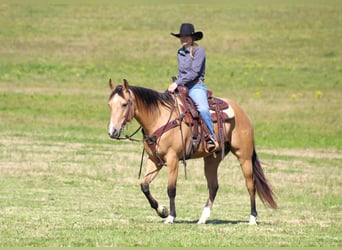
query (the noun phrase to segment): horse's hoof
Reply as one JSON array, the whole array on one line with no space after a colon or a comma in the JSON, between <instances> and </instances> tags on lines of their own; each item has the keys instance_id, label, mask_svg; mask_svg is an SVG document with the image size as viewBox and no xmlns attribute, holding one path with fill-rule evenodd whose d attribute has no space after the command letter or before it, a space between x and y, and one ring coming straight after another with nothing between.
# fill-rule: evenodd
<instances>
[{"instance_id":1,"label":"horse's hoof","mask_svg":"<svg viewBox=\"0 0 342 250\"><path fill-rule=\"evenodd\" d=\"M250 215L249 223L247 224L252 225L257 225L256 219L258 218L252 215Z\"/></svg>"},{"instance_id":2,"label":"horse's hoof","mask_svg":"<svg viewBox=\"0 0 342 250\"><path fill-rule=\"evenodd\" d=\"M206 224L206 220L201 219L196 223L199 224Z\"/></svg>"},{"instance_id":3,"label":"horse's hoof","mask_svg":"<svg viewBox=\"0 0 342 250\"><path fill-rule=\"evenodd\" d=\"M174 217L170 215L169 215L165 221L164 220L164 224L173 224L174 222Z\"/></svg>"},{"instance_id":4,"label":"horse's hoof","mask_svg":"<svg viewBox=\"0 0 342 250\"><path fill-rule=\"evenodd\" d=\"M197 224L206 224L207 221L210 216L211 210L209 207L205 207Z\"/></svg>"},{"instance_id":5,"label":"horse's hoof","mask_svg":"<svg viewBox=\"0 0 342 250\"><path fill-rule=\"evenodd\" d=\"M163 206L158 206L157 210L156 210L158 215L162 218L165 218L169 216L169 213L167 207Z\"/></svg>"}]
</instances>

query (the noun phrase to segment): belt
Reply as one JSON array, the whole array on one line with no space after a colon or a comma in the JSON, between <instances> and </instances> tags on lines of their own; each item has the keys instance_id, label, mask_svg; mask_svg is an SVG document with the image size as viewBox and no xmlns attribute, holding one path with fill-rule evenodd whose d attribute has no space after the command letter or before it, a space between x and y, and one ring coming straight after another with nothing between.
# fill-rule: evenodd
<instances>
[{"instance_id":1,"label":"belt","mask_svg":"<svg viewBox=\"0 0 342 250\"><path fill-rule=\"evenodd\" d=\"M199 79L195 80L191 82L185 84L186 87L189 87L196 84L200 84L204 82L201 80L197 80Z\"/></svg>"}]
</instances>

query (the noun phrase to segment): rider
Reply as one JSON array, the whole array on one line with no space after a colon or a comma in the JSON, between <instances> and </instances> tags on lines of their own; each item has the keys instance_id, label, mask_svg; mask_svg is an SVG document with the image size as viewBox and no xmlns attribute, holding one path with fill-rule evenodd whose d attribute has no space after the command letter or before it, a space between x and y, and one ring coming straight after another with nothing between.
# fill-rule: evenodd
<instances>
[{"instance_id":1,"label":"rider","mask_svg":"<svg viewBox=\"0 0 342 250\"><path fill-rule=\"evenodd\" d=\"M213 124L207 98L207 90L204 83L205 69L206 55L204 49L198 46L198 44L194 42L202 39L203 33L200 31L195 32L194 25L190 23L183 23L180 27L180 31L178 34L172 33L170 34L180 39L182 46L178 51L177 55L178 63L178 78L168 87L168 91L172 93L175 91L178 85L186 86L189 90L189 95L196 105L197 109L208 128L210 134L206 139L206 151L211 153L218 149L218 145L214 131Z\"/></svg>"}]
</instances>

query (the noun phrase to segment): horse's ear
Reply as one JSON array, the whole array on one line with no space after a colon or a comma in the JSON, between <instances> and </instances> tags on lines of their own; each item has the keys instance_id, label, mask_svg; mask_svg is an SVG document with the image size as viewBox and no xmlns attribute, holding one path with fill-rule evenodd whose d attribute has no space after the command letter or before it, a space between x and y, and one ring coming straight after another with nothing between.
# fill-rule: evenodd
<instances>
[{"instance_id":1,"label":"horse's ear","mask_svg":"<svg viewBox=\"0 0 342 250\"><path fill-rule=\"evenodd\" d=\"M114 90L115 87L112 83L111 77L109 80L109 86L111 90Z\"/></svg>"},{"instance_id":2,"label":"horse's ear","mask_svg":"<svg viewBox=\"0 0 342 250\"><path fill-rule=\"evenodd\" d=\"M124 87L127 91L129 87L128 81L125 79L123 79L123 80Z\"/></svg>"}]
</instances>

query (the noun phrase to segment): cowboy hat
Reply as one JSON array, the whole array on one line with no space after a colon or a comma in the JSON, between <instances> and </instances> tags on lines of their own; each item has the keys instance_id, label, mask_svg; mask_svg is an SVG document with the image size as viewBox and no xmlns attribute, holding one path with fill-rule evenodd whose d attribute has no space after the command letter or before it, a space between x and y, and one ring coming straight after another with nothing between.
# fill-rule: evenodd
<instances>
[{"instance_id":1,"label":"cowboy hat","mask_svg":"<svg viewBox=\"0 0 342 250\"><path fill-rule=\"evenodd\" d=\"M180 38L180 36L184 35L188 35L192 36L195 41L199 40L203 38L203 33L200 31L195 32L194 25L190 23L183 23L182 25L181 23L179 34L176 34L171 32L171 35L176 36L174 37Z\"/></svg>"}]
</instances>

